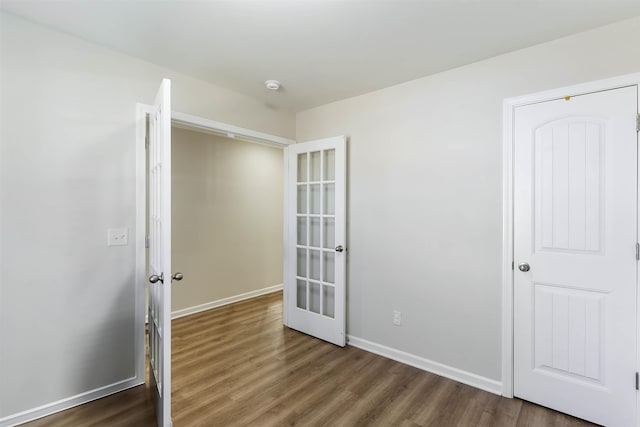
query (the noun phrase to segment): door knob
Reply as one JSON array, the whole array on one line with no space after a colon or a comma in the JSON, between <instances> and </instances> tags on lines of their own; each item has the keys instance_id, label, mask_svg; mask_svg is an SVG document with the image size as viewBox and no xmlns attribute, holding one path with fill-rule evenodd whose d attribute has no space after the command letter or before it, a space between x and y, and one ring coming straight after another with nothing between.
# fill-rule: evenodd
<instances>
[{"instance_id":1,"label":"door knob","mask_svg":"<svg viewBox=\"0 0 640 427\"><path fill-rule=\"evenodd\" d=\"M181 281L183 278L183 274L179 272L176 273L172 275L172 280Z\"/></svg>"},{"instance_id":2,"label":"door knob","mask_svg":"<svg viewBox=\"0 0 640 427\"><path fill-rule=\"evenodd\" d=\"M523 272L526 272L530 270L530 265L527 263L523 263L525 262L518 264L518 269Z\"/></svg>"},{"instance_id":3,"label":"door knob","mask_svg":"<svg viewBox=\"0 0 640 427\"><path fill-rule=\"evenodd\" d=\"M343 252L344 250L344 249L342 245L338 245L337 247L336 245L335 251L338 252Z\"/></svg>"},{"instance_id":4,"label":"door knob","mask_svg":"<svg viewBox=\"0 0 640 427\"><path fill-rule=\"evenodd\" d=\"M164 276L162 272L160 275L161 276L155 275L151 275L149 278L149 282L151 283L155 283L159 282L162 283L164 282Z\"/></svg>"}]
</instances>

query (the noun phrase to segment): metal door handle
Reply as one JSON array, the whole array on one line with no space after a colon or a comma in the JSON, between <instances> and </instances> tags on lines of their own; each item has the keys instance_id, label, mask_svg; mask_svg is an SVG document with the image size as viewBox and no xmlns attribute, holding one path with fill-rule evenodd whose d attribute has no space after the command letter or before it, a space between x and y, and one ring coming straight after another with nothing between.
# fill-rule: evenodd
<instances>
[{"instance_id":1,"label":"metal door handle","mask_svg":"<svg viewBox=\"0 0 640 427\"><path fill-rule=\"evenodd\" d=\"M181 281L183 278L183 274L179 272L176 273L172 275L172 280Z\"/></svg>"},{"instance_id":2,"label":"metal door handle","mask_svg":"<svg viewBox=\"0 0 640 427\"><path fill-rule=\"evenodd\" d=\"M344 249L342 245L338 245L337 247L336 245L335 251L338 252L343 252L344 250Z\"/></svg>"},{"instance_id":3,"label":"metal door handle","mask_svg":"<svg viewBox=\"0 0 640 427\"><path fill-rule=\"evenodd\" d=\"M152 283L156 283L159 281L160 283L164 283L164 275L162 272L160 276L156 275L151 275L149 278L149 282Z\"/></svg>"},{"instance_id":4,"label":"metal door handle","mask_svg":"<svg viewBox=\"0 0 640 427\"><path fill-rule=\"evenodd\" d=\"M518 269L523 272L526 272L530 270L530 265L527 263L523 262L518 265Z\"/></svg>"}]
</instances>

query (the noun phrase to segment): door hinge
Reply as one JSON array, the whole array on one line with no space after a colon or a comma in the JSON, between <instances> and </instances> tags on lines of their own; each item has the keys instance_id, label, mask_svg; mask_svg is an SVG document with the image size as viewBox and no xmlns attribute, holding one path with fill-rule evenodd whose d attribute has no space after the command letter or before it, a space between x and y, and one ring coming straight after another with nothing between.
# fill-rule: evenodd
<instances>
[{"instance_id":1,"label":"door hinge","mask_svg":"<svg viewBox=\"0 0 640 427\"><path fill-rule=\"evenodd\" d=\"M640 390L640 375L637 371L635 374L635 386L636 390Z\"/></svg>"},{"instance_id":2,"label":"door hinge","mask_svg":"<svg viewBox=\"0 0 640 427\"><path fill-rule=\"evenodd\" d=\"M636 243L636 260L640 260L640 243Z\"/></svg>"},{"instance_id":3,"label":"door hinge","mask_svg":"<svg viewBox=\"0 0 640 427\"><path fill-rule=\"evenodd\" d=\"M640 113L637 113L636 120L636 131L639 132L640 132Z\"/></svg>"},{"instance_id":4,"label":"door hinge","mask_svg":"<svg viewBox=\"0 0 640 427\"><path fill-rule=\"evenodd\" d=\"M512 259L512 265L511 266L513 271L514 269L514 262Z\"/></svg>"},{"instance_id":5,"label":"door hinge","mask_svg":"<svg viewBox=\"0 0 640 427\"><path fill-rule=\"evenodd\" d=\"M148 149L149 147L149 137L148 133L145 137L145 148Z\"/></svg>"},{"instance_id":6,"label":"door hinge","mask_svg":"<svg viewBox=\"0 0 640 427\"><path fill-rule=\"evenodd\" d=\"M150 246L150 239L148 235L146 236L145 237L145 248L149 248Z\"/></svg>"}]
</instances>

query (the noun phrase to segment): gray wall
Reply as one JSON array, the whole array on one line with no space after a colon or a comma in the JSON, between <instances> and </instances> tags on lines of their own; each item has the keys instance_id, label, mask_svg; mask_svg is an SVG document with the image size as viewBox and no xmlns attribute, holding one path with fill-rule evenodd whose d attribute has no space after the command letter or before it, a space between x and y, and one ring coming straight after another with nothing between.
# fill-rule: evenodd
<instances>
[{"instance_id":1,"label":"gray wall","mask_svg":"<svg viewBox=\"0 0 640 427\"><path fill-rule=\"evenodd\" d=\"M295 128L295 115L265 107L261 102L48 29L2 13L0 17L0 335L0 418L120 381L134 375L133 335L134 305L135 170L135 115L137 102L152 103L162 77L172 78L174 110L291 138ZM129 227L129 246L106 247L106 230L110 227Z\"/></svg>"},{"instance_id":2,"label":"gray wall","mask_svg":"<svg viewBox=\"0 0 640 427\"><path fill-rule=\"evenodd\" d=\"M180 282L174 282L172 290L172 307L174 311L276 285L282 284L283 248L283 149L202 133L172 128L172 262L174 269L182 271L186 277Z\"/></svg>"},{"instance_id":3,"label":"gray wall","mask_svg":"<svg viewBox=\"0 0 640 427\"><path fill-rule=\"evenodd\" d=\"M640 17L627 21L501 56L421 79L302 112L297 115L297 140L302 141L342 134L349 136L348 238L349 242L348 312L348 334L495 380L501 379L502 102L504 98L640 71L640 53L637 43L640 33ZM402 311L403 326L392 326L392 310Z\"/></svg>"}]
</instances>

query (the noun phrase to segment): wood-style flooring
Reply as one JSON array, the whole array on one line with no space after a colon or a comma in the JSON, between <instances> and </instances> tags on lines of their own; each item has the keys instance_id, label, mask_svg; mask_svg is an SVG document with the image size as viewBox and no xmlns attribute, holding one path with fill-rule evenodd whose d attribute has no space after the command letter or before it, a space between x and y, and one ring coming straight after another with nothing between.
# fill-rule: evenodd
<instances>
[{"instance_id":1,"label":"wood-style flooring","mask_svg":"<svg viewBox=\"0 0 640 427\"><path fill-rule=\"evenodd\" d=\"M282 326L282 294L279 292L178 319L173 321L173 366L172 409L174 426L409 426L591 426L587 422L517 399L506 399L349 346L340 348ZM139 387L29 423L30 427L95 426L155 426L155 416L146 385Z\"/></svg>"}]
</instances>

